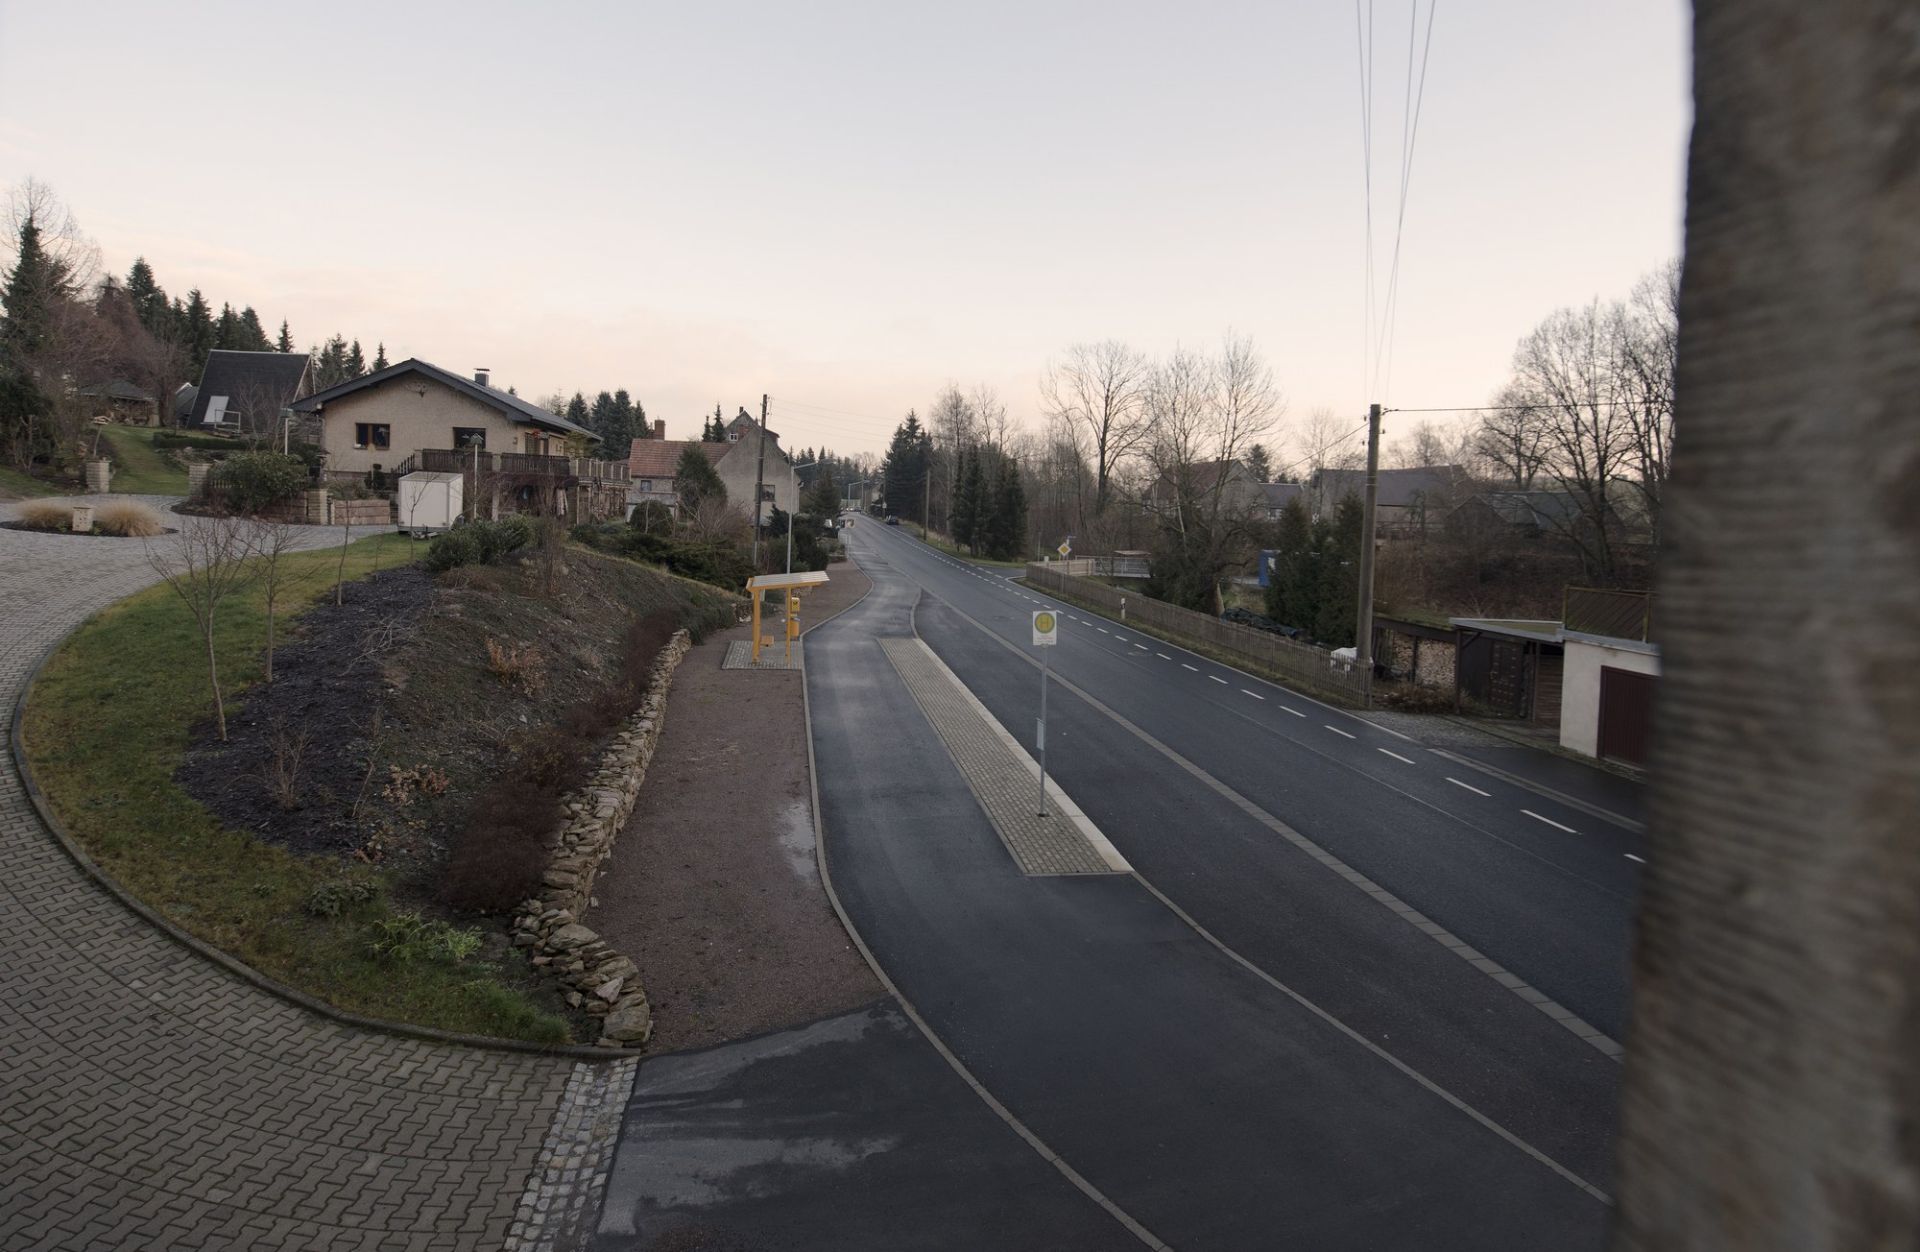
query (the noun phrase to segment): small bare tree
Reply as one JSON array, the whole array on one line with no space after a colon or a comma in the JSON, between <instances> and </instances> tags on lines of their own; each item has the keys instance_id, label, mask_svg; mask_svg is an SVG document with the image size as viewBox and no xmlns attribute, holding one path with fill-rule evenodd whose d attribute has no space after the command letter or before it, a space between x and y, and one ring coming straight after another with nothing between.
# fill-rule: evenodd
<instances>
[{"instance_id":1,"label":"small bare tree","mask_svg":"<svg viewBox=\"0 0 1920 1252\"><path fill-rule=\"evenodd\" d=\"M1144 354L1115 340L1070 346L1063 360L1049 364L1040 384L1043 406L1048 416L1074 432L1074 444L1083 449L1094 473L1093 515L1103 514L1112 498L1116 471L1121 462L1138 448L1146 433L1147 396L1153 372Z\"/></svg>"},{"instance_id":2,"label":"small bare tree","mask_svg":"<svg viewBox=\"0 0 1920 1252\"><path fill-rule=\"evenodd\" d=\"M299 548L299 529L286 522L249 519L247 543L253 555L256 577L263 591L266 620L265 680L270 683L275 677L275 633L279 606L291 590L312 579L316 567L285 561L285 557Z\"/></svg>"},{"instance_id":3,"label":"small bare tree","mask_svg":"<svg viewBox=\"0 0 1920 1252\"><path fill-rule=\"evenodd\" d=\"M190 609L204 643L219 738L223 742L228 738L215 644L217 611L224 601L250 584L254 573L248 527L241 519L230 517L199 517L182 515L182 524L174 542L147 546L147 558L152 568Z\"/></svg>"}]
</instances>

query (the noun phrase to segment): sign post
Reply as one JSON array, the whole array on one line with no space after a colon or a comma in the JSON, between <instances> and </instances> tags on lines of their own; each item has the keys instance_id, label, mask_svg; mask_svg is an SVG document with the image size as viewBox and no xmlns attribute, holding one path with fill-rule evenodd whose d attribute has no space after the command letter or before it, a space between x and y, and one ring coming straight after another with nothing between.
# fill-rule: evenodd
<instances>
[{"instance_id":1,"label":"sign post","mask_svg":"<svg viewBox=\"0 0 1920 1252\"><path fill-rule=\"evenodd\" d=\"M1040 709L1037 724L1036 745L1039 756L1039 786L1037 798L1037 815L1044 817L1047 811L1045 802L1047 701L1050 670L1051 648L1057 644L1058 630L1058 617L1054 611L1040 610L1032 613L1032 645L1044 649L1040 693Z\"/></svg>"}]
</instances>

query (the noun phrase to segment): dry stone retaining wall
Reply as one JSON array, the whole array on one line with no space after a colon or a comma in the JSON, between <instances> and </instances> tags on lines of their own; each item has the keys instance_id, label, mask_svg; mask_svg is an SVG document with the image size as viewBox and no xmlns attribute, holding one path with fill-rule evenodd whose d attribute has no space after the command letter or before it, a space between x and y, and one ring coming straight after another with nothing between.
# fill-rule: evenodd
<instances>
[{"instance_id":1,"label":"dry stone retaining wall","mask_svg":"<svg viewBox=\"0 0 1920 1252\"><path fill-rule=\"evenodd\" d=\"M514 924L514 944L533 949L533 964L555 971L569 989L568 1001L602 1019L601 1046L640 1046L651 1035L651 1010L634 963L579 921L590 905L595 879L633 810L663 726L666 701L673 675L692 643L685 629L676 632L655 662L639 709L615 736L585 787L565 799L567 818L558 836L540 897L524 902Z\"/></svg>"}]
</instances>

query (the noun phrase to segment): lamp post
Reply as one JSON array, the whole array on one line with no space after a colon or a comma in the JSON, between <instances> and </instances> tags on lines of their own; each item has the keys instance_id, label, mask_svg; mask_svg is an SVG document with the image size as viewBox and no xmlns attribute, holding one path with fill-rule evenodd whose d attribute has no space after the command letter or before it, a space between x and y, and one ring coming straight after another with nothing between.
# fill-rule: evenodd
<instances>
[{"instance_id":1,"label":"lamp post","mask_svg":"<svg viewBox=\"0 0 1920 1252\"><path fill-rule=\"evenodd\" d=\"M792 503L797 507L789 512L786 526L787 533L786 572L790 574L792 570L792 554L794 519L799 501L797 483L797 469L816 466L820 462L816 460L797 464L789 461L790 477L790 486L792 490Z\"/></svg>"}]
</instances>

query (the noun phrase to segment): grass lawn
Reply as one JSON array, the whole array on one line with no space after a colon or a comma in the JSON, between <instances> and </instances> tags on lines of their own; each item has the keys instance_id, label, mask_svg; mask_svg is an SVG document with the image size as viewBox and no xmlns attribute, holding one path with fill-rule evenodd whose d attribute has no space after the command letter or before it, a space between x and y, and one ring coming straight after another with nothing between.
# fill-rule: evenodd
<instances>
[{"instance_id":1,"label":"grass lawn","mask_svg":"<svg viewBox=\"0 0 1920 1252\"><path fill-rule=\"evenodd\" d=\"M8 468L0 468L0 493L23 498L60 494L64 489Z\"/></svg>"},{"instance_id":2,"label":"grass lawn","mask_svg":"<svg viewBox=\"0 0 1920 1252\"><path fill-rule=\"evenodd\" d=\"M112 447L115 464L111 490L122 493L184 496L187 491L186 471L169 464L152 445L156 428L109 425L96 428L103 441Z\"/></svg>"},{"instance_id":3,"label":"grass lawn","mask_svg":"<svg viewBox=\"0 0 1920 1252\"><path fill-rule=\"evenodd\" d=\"M162 585L137 594L92 618L62 645L36 681L25 715L26 752L41 787L67 830L110 875L177 924L270 977L356 1014L462 1032L543 1042L566 1041L566 1022L539 1009L517 986L512 972L474 959L424 955L396 964L374 957L368 944L395 917L381 872L330 856L304 857L225 828L172 781L195 723L212 714L201 640L188 609L170 589ZM256 593L222 602L216 643L229 710L237 693L261 677L265 614ZM380 536L353 543L345 566L348 579L406 562L409 542L400 536ZM285 558L322 567L319 576L293 590L296 612L331 592L338 548ZM347 898L335 917L316 916L309 906L316 887L360 881L380 888L371 900Z\"/></svg>"}]
</instances>

